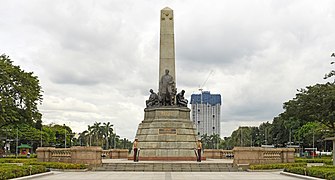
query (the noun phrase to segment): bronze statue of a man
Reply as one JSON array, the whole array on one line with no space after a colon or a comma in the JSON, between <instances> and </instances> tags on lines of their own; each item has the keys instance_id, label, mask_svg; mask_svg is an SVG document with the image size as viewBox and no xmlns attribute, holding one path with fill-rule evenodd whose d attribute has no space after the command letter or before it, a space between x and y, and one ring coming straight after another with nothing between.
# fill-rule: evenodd
<instances>
[{"instance_id":1,"label":"bronze statue of a man","mask_svg":"<svg viewBox=\"0 0 335 180\"><path fill-rule=\"evenodd\" d=\"M177 94L176 98L177 102L177 105L180 106L187 107L188 101L188 100L184 98L185 91L183 89L181 92Z\"/></svg>"},{"instance_id":2,"label":"bronze statue of a man","mask_svg":"<svg viewBox=\"0 0 335 180\"><path fill-rule=\"evenodd\" d=\"M175 90L175 83L173 78L170 74L169 76L169 71L167 68L165 71L165 76L164 74L161 78L160 85L160 91L159 91L161 98L161 102L163 106L172 105L175 103L173 102L172 101L172 96L176 95L175 94L174 92Z\"/></svg>"},{"instance_id":3,"label":"bronze statue of a man","mask_svg":"<svg viewBox=\"0 0 335 180\"><path fill-rule=\"evenodd\" d=\"M157 94L151 89L150 88L150 93L151 93L148 100L146 100L146 105L147 107L151 107L159 104L159 98Z\"/></svg>"}]
</instances>

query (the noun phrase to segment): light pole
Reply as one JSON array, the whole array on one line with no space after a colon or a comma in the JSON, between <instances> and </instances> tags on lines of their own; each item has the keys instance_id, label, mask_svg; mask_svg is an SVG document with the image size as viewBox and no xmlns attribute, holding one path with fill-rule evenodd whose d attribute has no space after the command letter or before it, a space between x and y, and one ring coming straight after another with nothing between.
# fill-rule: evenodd
<instances>
[{"instance_id":1,"label":"light pole","mask_svg":"<svg viewBox=\"0 0 335 180\"><path fill-rule=\"evenodd\" d=\"M42 140L42 126L40 130L41 141L41 145L39 146L43 147Z\"/></svg>"},{"instance_id":2,"label":"light pole","mask_svg":"<svg viewBox=\"0 0 335 180\"><path fill-rule=\"evenodd\" d=\"M17 126L17 130L16 143L16 159L18 155L18 128Z\"/></svg>"},{"instance_id":3,"label":"light pole","mask_svg":"<svg viewBox=\"0 0 335 180\"><path fill-rule=\"evenodd\" d=\"M67 144L66 139L66 129L64 129L65 133L65 149L66 147L66 142Z\"/></svg>"},{"instance_id":4,"label":"light pole","mask_svg":"<svg viewBox=\"0 0 335 180\"><path fill-rule=\"evenodd\" d=\"M200 108L198 108L198 112L199 114L198 119L199 117L198 121L199 123L201 118L202 120L203 132L205 135L204 124L204 111L202 97L202 93L203 89L201 88L199 88L200 94ZM198 122L198 129L200 132L200 126ZM201 137L199 133L199 138Z\"/></svg>"}]
</instances>

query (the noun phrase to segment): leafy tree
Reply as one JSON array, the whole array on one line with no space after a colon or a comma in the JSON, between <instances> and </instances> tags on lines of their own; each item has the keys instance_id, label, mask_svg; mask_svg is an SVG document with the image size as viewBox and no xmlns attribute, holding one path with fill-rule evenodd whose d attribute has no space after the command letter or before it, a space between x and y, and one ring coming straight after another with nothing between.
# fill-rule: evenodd
<instances>
[{"instance_id":1,"label":"leafy tree","mask_svg":"<svg viewBox=\"0 0 335 180\"><path fill-rule=\"evenodd\" d=\"M304 146L307 147L312 147L314 143L314 146L320 143L320 141L316 141L323 138L322 135L324 134L323 131L324 127L318 122L310 122L308 123L307 123L301 127L299 129L296 134L302 141Z\"/></svg>"},{"instance_id":2,"label":"leafy tree","mask_svg":"<svg viewBox=\"0 0 335 180\"><path fill-rule=\"evenodd\" d=\"M38 110L37 106L42 100L42 91L37 76L34 76L32 72L25 72L18 66L13 65L13 61L10 60L9 57L4 54L0 56L0 128L9 124L14 123L20 122L29 123L33 123L41 119L41 114Z\"/></svg>"},{"instance_id":3,"label":"leafy tree","mask_svg":"<svg viewBox=\"0 0 335 180\"><path fill-rule=\"evenodd\" d=\"M335 133L335 118L334 120L335 112L335 84L331 83L327 83L325 84L317 84L313 86L309 86L305 89L301 89L294 99L284 103L284 107L286 115L287 116L291 117L291 119L296 119L300 122L300 126L309 122L318 122L324 125L333 133Z\"/></svg>"}]
</instances>

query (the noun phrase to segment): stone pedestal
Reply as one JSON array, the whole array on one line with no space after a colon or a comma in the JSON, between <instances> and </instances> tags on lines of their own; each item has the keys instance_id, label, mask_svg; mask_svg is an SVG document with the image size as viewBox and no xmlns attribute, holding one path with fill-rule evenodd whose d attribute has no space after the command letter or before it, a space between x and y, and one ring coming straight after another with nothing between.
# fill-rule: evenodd
<instances>
[{"instance_id":1,"label":"stone pedestal","mask_svg":"<svg viewBox=\"0 0 335 180\"><path fill-rule=\"evenodd\" d=\"M160 107L156 108L145 108L145 114L144 119L139 125L136 136L139 142L140 154L139 159L142 160L196 160L196 156L194 152L194 148L196 148L196 143L197 139L195 127L193 123L190 119L190 109L185 107ZM132 154L129 159L133 158Z\"/></svg>"}]
</instances>

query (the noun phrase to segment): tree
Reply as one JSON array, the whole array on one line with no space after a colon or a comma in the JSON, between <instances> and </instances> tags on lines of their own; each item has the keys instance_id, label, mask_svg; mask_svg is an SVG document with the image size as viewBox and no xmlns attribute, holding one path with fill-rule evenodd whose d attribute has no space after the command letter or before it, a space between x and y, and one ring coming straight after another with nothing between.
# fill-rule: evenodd
<instances>
[{"instance_id":1,"label":"tree","mask_svg":"<svg viewBox=\"0 0 335 180\"><path fill-rule=\"evenodd\" d=\"M295 98L285 103L284 102L284 107L286 116L296 119L300 122L300 126L309 122L318 122L324 125L333 133L335 133L335 118L334 120L335 112L335 84L331 83L327 83L325 84L317 84L313 86L309 86L304 89L298 90L298 93Z\"/></svg>"},{"instance_id":2,"label":"tree","mask_svg":"<svg viewBox=\"0 0 335 180\"><path fill-rule=\"evenodd\" d=\"M103 123L102 129L102 133L106 142L106 146L105 149L109 149L109 139L111 139L111 135L113 134L113 130L112 126L114 125L110 124L110 122L106 122L108 123Z\"/></svg>"},{"instance_id":3,"label":"tree","mask_svg":"<svg viewBox=\"0 0 335 180\"><path fill-rule=\"evenodd\" d=\"M25 72L18 66L13 65L13 61L10 60L9 57L4 54L0 56L0 128L9 124L13 123L22 122L31 124L37 121L41 120L41 114L38 110L37 105L42 102L42 91L37 76L34 76L32 72Z\"/></svg>"}]
</instances>

